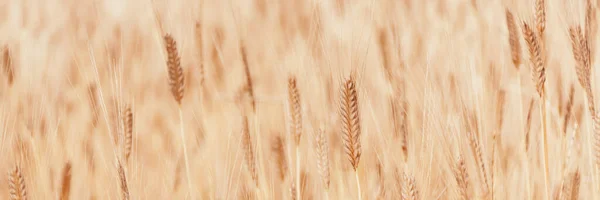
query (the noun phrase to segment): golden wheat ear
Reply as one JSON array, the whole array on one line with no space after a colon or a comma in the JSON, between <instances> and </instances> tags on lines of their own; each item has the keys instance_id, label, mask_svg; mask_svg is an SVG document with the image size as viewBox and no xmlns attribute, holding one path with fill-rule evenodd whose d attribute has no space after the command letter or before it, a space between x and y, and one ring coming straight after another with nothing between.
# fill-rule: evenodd
<instances>
[{"instance_id":1,"label":"golden wheat ear","mask_svg":"<svg viewBox=\"0 0 600 200\"><path fill-rule=\"evenodd\" d=\"M164 37L165 44L168 57L167 63L169 79L169 84L171 88L171 92L174 98L178 104L180 104L184 94L184 88L185 80L182 68L180 62L180 58L178 54L177 44L173 37L169 34L166 34Z\"/></svg>"},{"instance_id":2,"label":"golden wheat ear","mask_svg":"<svg viewBox=\"0 0 600 200\"><path fill-rule=\"evenodd\" d=\"M27 191L24 176L23 177L22 171L19 165L17 164L10 172L9 170L8 179L9 190L10 196L10 200L27 200Z\"/></svg>"},{"instance_id":3,"label":"golden wheat ear","mask_svg":"<svg viewBox=\"0 0 600 200\"><path fill-rule=\"evenodd\" d=\"M357 170L361 154L361 150L360 137L361 133L360 120L360 115L358 107L358 98L355 81L352 76L343 83L343 85L340 106L341 119L344 145L344 149L347 156L352 166L355 171Z\"/></svg>"}]
</instances>

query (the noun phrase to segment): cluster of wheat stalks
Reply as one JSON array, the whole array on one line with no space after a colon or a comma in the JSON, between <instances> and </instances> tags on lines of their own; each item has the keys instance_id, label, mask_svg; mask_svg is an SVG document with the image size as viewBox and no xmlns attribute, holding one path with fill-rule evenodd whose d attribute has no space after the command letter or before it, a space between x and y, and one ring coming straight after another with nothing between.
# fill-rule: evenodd
<instances>
[{"instance_id":1,"label":"cluster of wheat stalks","mask_svg":"<svg viewBox=\"0 0 600 200\"><path fill-rule=\"evenodd\" d=\"M508 6L493 14L493 21L507 33L498 48L506 46L516 77L509 77L516 87L502 86L502 76L496 69L503 64L495 53L487 53L478 67L460 68L458 59L475 56L464 47L464 56L457 58L438 57L438 62L430 63L429 52L437 50L426 40L444 40L422 33L436 30L443 25L434 24L420 28L415 24L396 26L394 20L377 20L372 13L402 8L406 11L428 8L429 3L406 2L348 3L333 0L323 6L295 1L273 5L264 0L256 0L251 9L263 24L244 19L245 12L238 12L228 3L224 9L233 16L232 30L243 32L258 24L259 43L241 33L232 37L221 24L209 32L204 21L194 21L192 39L170 32L176 25L167 22L157 5L153 5L151 39L159 44L160 49L133 49L129 63L123 45L108 42L106 61L98 61L91 41L83 48L73 48L76 66L62 75L69 84L60 84L72 92L58 93L50 104L58 109L27 108L48 100L47 96L24 92L33 77L28 75L27 55L20 45L7 45L2 54L1 119L0 169L8 172L0 189L2 199L371 199L598 199L600 195L600 116L595 107L594 67L597 32L597 4L584 0L584 19L582 23L570 23L562 35L546 30L548 1L533 0L531 16L515 16ZM329 19L359 19L370 15L368 44L361 43L363 37L336 32L322 14L330 12ZM486 23L485 8L500 4L471 1L458 3L457 10L447 11L451 6L438 2L435 15L446 16L469 9L478 27L494 26ZM450 37L457 40L469 26L458 14ZM149 67L131 73L122 62L133 65L137 62L164 69L154 71ZM561 49L551 40L564 36L571 48ZM85 69L77 56L85 57L90 73L72 72ZM481 29L481 45L493 44ZM300 65L292 70L261 66ZM122 26L115 31L121 38L128 27ZM521 74L531 75L531 81L521 83ZM265 41L276 34L283 42ZM549 71L558 71L557 80L549 78ZM141 77L142 81L126 80L127 71L131 77ZM569 87L566 101L562 94L565 84ZM268 101L268 94L284 97ZM402 45L401 34L412 45ZM460 54L447 46L448 55ZM425 20L414 11L415 20ZM264 33L271 28L280 34ZM449 68L435 67L443 62ZM414 31L402 30L415 25ZM555 83L557 91L548 90ZM111 97L106 88L114 89ZM268 21L272 16L280 21Z\"/></svg>"}]
</instances>

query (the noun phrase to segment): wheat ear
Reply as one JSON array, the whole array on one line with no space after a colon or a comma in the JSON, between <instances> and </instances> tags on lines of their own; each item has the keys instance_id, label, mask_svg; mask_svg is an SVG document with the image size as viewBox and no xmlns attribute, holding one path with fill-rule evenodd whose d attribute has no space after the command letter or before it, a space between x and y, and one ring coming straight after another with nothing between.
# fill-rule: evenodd
<instances>
[{"instance_id":1,"label":"wheat ear","mask_svg":"<svg viewBox=\"0 0 600 200\"><path fill-rule=\"evenodd\" d=\"M459 154L457 161L456 160L456 165L454 169L454 175L458 186L459 192L461 199L466 200L470 199L469 194L469 189L468 174L463 156Z\"/></svg>"},{"instance_id":2,"label":"wheat ear","mask_svg":"<svg viewBox=\"0 0 600 200\"><path fill-rule=\"evenodd\" d=\"M329 147L327 138L325 133L323 129L319 129L317 134L316 141L317 166L324 186L325 192L326 197L324 198L329 199L329 188L330 182L329 159Z\"/></svg>"},{"instance_id":3,"label":"wheat ear","mask_svg":"<svg viewBox=\"0 0 600 200\"><path fill-rule=\"evenodd\" d=\"M67 162L63 170L62 176L62 180L61 193L60 200L69 200L70 191L71 187L71 170L72 166L70 162Z\"/></svg>"},{"instance_id":4,"label":"wheat ear","mask_svg":"<svg viewBox=\"0 0 600 200\"><path fill-rule=\"evenodd\" d=\"M126 176L125 171L120 161L117 161L117 170L120 183L120 187L122 195L122 199L124 200L128 200L130 199L130 195L127 183L127 179Z\"/></svg>"},{"instance_id":5,"label":"wheat ear","mask_svg":"<svg viewBox=\"0 0 600 200\"><path fill-rule=\"evenodd\" d=\"M404 181L402 193L402 199L405 200L417 200L419 199L419 195L417 187L416 188L415 178L410 175L405 173L403 179Z\"/></svg>"},{"instance_id":6,"label":"wheat ear","mask_svg":"<svg viewBox=\"0 0 600 200\"><path fill-rule=\"evenodd\" d=\"M354 77L351 75L343 84L342 88L341 103L340 107L344 146L345 152L355 172L355 177L357 182L358 194L359 200L362 199L360 184L358 173L358 166L361 154L361 147L360 136L361 134L360 117L358 105L358 97Z\"/></svg>"},{"instance_id":7,"label":"wheat ear","mask_svg":"<svg viewBox=\"0 0 600 200\"><path fill-rule=\"evenodd\" d=\"M130 106L126 106L124 110L123 117L123 131L124 135L123 136L124 140L123 142L124 148L125 160L128 161L131 153L132 145L133 122L133 115L132 110Z\"/></svg>"},{"instance_id":8,"label":"wheat ear","mask_svg":"<svg viewBox=\"0 0 600 200\"><path fill-rule=\"evenodd\" d=\"M180 135L183 148L185 164L187 180L188 187L190 194L193 194L190 171L189 166L189 161L187 151L183 121L183 115L181 105L181 101L183 97L184 91L185 80L178 53L176 42L170 34L166 34L164 37L168 58L167 64L168 70L169 80L169 84L171 88L171 92L174 98L178 104L179 120L180 124ZM191 199L195 199L193 195Z\"/></svg>"},{"instance_id":9,"label":"wheat ear","mask_svg":"<svg viewBox=\"0 0 600 200\"><path fill-rule=\"evenodd\" d=\"M301 200L301 193L299 181L300 181L300 153L299 149L300 144L300 140L302 132L302 117L301 112L300 97L299 92L297 88L296 79L294 76L288 77L288 98L289 110L291 122L290 132L294 139L295 144L296 158L296 198Z\"/></svg>"},{"instance_id":10,"label":"wheat ear","mask_svg":"<svg viewBox=\"0 0 600 200\"><path fill-rule=\"evenodd\" d=\"M13 169L13 170L9 171L8 178L9 191L10 195L10 200L27 200L27 191L24 177L21 171L21 167L17 164Z\"/></svg>"},{"instance_id":11,"label":"wheat ear","mask_svg":"<svg viewBox=\"0 0 600 200\"><path fill-rule=\"evenodd\" d=\"M242 142L243 148L245 152L245 158L247 167L250 173L251 177L255 183L256 186L258 186L258 176L256 166L255 156L254 153L253 146L249 130L247 117L245 116L243 117L242 126Z\"/></svg>"}]
</instances>

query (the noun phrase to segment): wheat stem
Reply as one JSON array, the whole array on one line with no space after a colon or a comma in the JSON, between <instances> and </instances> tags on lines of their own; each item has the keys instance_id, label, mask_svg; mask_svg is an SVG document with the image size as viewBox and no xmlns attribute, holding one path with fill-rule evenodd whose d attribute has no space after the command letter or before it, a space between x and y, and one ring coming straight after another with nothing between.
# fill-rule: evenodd
<instances>
[{"instance_id":1,"label":"wheat stem","mask_svg":"<svg viewBox=\"0 0 600 200\"><path fill-rule=\"evenodd\" d=\"M540 109L541 115L540 115L542 120L541 122L543 146L542 145L543 156L544 177L545 185L545 189L546 197L550 199L549 184L549 180L548 159L548 151L546 123L546 106L545 95L542 94L540 97Z\"/></svg>"},{"instance_id":2,"label":"wheat stem","mask_svg":"<svg viewBox=\"0 0 600 200\"><path fill-rule=\"evenodd\" d=\"M297 200L301 200L301 193L300 188L301 190L300 181L300 153L299 146L297 143L295 148L296 154L296 191L296 198Z\"/></svg>"},{"instance_id":3,"label":"wheat stem","mask_svg":"<svg viewBox=\"0 0 600 200\"><path fill-rule=\"evenodd\" d=\"M358 169L355 170L355 175L357 187L358 197L359 200L362 200L362 196L360 182L358 173Z\"/></svg>"},{"instance_id":4,"label":"wheat stem","mask_svg":"<svg viewBox=\"0 0 600 200\"><path fill-rule=\"evenodd\" d=\"M195 199L195 197L193 196L191 180L189 166L189 162L188 158L187 147L185 137L184 127L183 120L183 115L182 110L180 105L178 108L179 113L180 129L180 135L183 148L184 157L186 173L187 182L190 195L192 199Z\"/></svg>"}]
</instances>

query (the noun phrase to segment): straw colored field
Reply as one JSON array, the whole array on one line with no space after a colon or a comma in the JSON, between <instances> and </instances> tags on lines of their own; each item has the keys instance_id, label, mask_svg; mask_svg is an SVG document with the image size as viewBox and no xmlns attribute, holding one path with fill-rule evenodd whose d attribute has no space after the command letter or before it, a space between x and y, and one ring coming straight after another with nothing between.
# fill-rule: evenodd
<instances>
[{"instance_id":1,"label":"straw colored field","mask_svg":"<svg viewBox=\"0 0 600 200\"><path fill-rule=\"evenodd\" d=\"M25 196L29 199L448 199L599 199L600 118L595 118L596 72L597 3L584 0L559 1L555 0L493 0L421 0L321 0L311 1L289 0L172 0L123 1L113 0L5 0L0 2L0 44L2 48L0 78L0 169L0 200Z\"/></svg>"}]
</instances>

